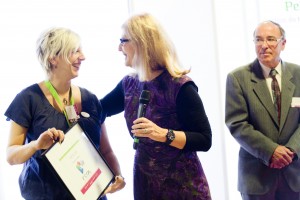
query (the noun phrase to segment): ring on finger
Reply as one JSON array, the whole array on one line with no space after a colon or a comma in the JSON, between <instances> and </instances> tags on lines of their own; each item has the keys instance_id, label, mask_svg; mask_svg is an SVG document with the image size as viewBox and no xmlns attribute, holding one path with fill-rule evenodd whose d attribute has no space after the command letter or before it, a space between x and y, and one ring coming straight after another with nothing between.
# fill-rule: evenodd
<instances>
[{"instance_id":1,"label":"ring on finger","mask_svg":"<svg viewBox=\"0 0 300 200\"><path fill-rule=\"evenodd\" d=\"M143 132L146 133L147 133L147 129L144 129Z\"/></svg>"}]
</instances>

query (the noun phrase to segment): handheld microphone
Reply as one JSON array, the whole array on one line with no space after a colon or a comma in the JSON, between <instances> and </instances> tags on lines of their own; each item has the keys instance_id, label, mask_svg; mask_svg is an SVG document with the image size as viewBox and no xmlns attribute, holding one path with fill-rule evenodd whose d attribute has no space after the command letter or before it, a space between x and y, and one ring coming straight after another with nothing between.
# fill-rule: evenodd
<instances>
[{"instance_id":1,"label":"handheld microphone","mask_svg":"<svg viewBox=\"0 0 300 200\"><path fill-rule=\"evenodd\" d=\"M150 100L150 91L146 90L143 90L140 96L139 100L139 104L137 118L143 117L145 116L146 108ZM137 147L139 142L139 138L135 137L134 138L133 149L137 149Z\"/></svg>"}]
</instances>

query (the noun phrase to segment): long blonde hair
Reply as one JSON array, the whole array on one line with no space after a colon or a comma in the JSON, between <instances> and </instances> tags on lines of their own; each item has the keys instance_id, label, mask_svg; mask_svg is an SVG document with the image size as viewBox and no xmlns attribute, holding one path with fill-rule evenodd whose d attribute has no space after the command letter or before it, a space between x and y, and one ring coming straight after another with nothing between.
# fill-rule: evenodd
<instances>
[{"instance_id":1,"label":"long blonde hair","mask_svg":"<svg viewBox=\"0 0 300 200\"><path fill-rule=\"evenodd\" d=\"M177 53L173 44L164 30L157 20L151 15L147 13L136 15L131 17L124 23L122 27L125 33L130 39L134 44L136 48L132 63L132 67L136 70L141 81L145 80L146 75L151 73L151 71L160 70L167 70L172 77L179 77L190 72L190 70L183 69L180 63L178 58Z\"/></svg>"}]
</instances>

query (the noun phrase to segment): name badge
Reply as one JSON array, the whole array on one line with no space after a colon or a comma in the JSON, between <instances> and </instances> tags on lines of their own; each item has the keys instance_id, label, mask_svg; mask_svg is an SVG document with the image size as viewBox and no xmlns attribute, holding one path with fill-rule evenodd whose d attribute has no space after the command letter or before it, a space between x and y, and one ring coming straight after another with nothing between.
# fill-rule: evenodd
<instances>
[{"instance_id":1,"label":"name badge","mask_svg":"<svg viewBox=\"0 0 300 200\"><path fill-rule=\"evenodd\" d=\"M76 112L75 107L72 105L68 106L65 107L65 108L69 122L73 123L76 122L78 122L76 121L80 118L79 117Z\"/></svg>"},{"instance_id":2,"label":"name badge","mask_svg":"<svg viewBox=\"0 0 300 200\"><path fill-rule=\"evenodd\" d=\"M300 109L300 97L293 97L292 100L291 107L299 107Z\"/></svg>"}]
</instances>

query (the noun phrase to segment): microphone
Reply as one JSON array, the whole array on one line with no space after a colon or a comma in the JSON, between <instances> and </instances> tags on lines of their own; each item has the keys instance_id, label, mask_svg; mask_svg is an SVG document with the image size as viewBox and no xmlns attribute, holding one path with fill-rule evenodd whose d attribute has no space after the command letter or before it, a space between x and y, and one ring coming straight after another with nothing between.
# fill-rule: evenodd
<instances>
[{"instance_id":1,"label":"microphone","mask_svg":"<svg viewBox=\"0 0 300 200\"><path fill-rule=\"evenodd\" d=\"M137 118L143 117L145 116L146 108L150 100L150 91L146 90L142 90L142 92L139 99L139 104ZM133 149L137 149L138 144L139 142L139 138L135 137L134 138Z\"/></svg>"}]
</instances>

